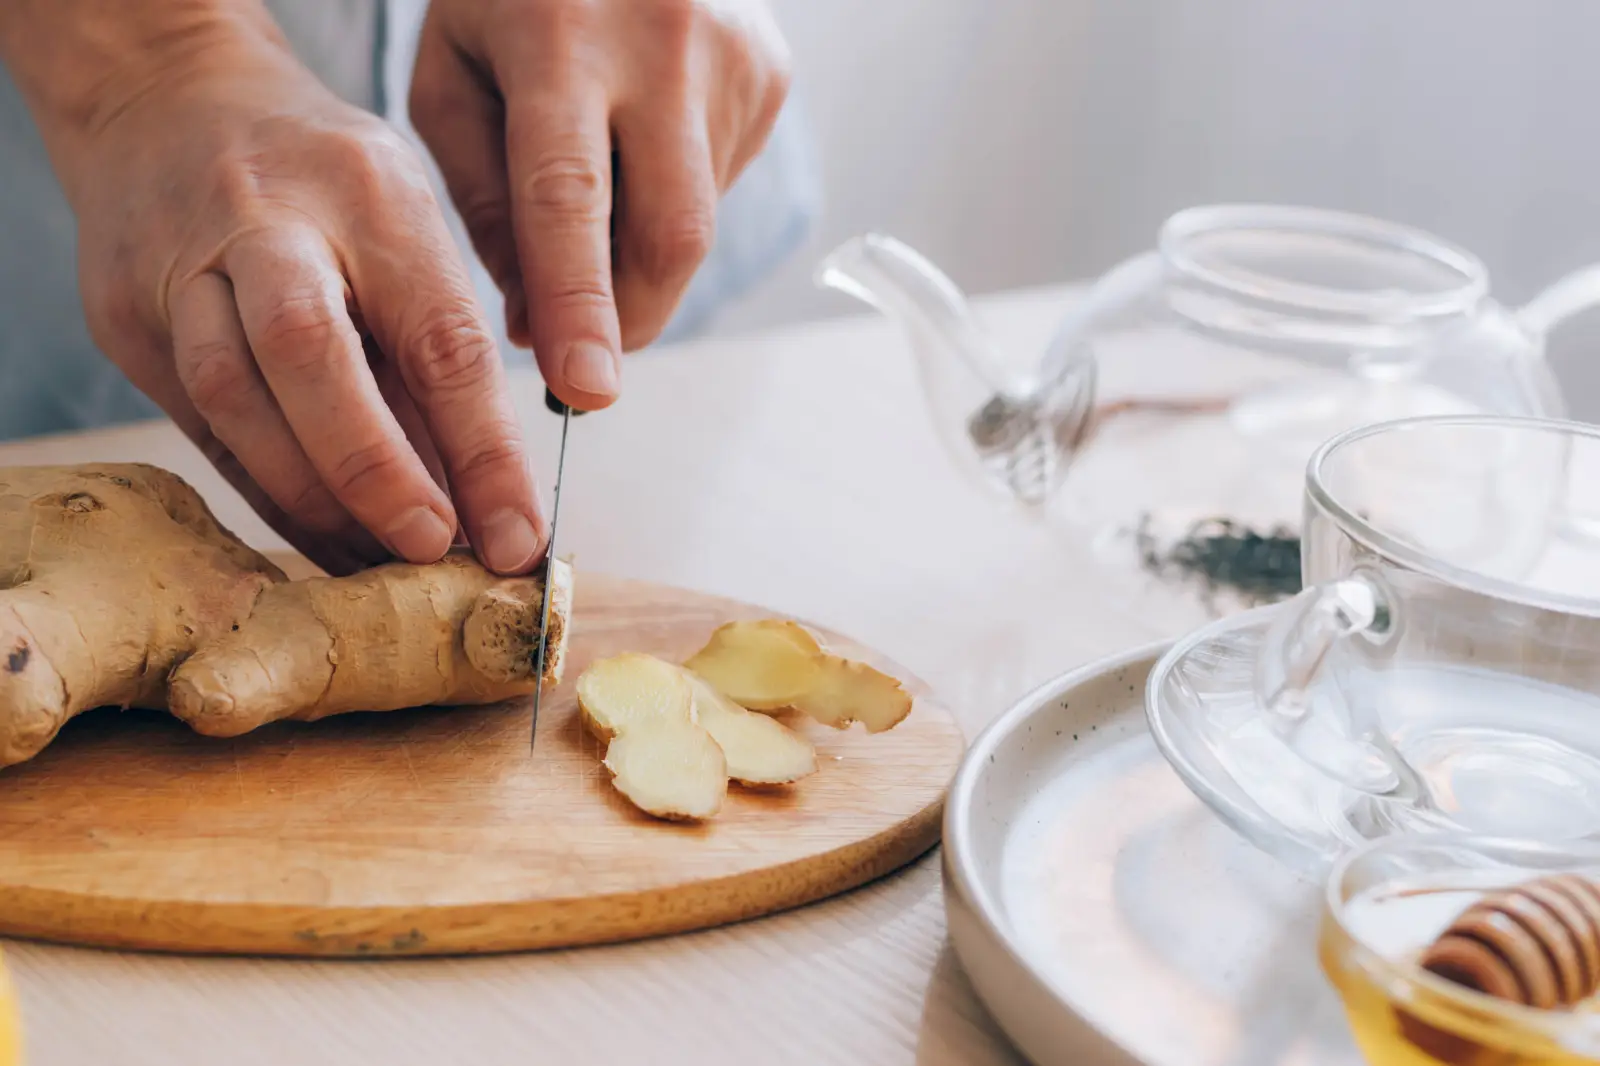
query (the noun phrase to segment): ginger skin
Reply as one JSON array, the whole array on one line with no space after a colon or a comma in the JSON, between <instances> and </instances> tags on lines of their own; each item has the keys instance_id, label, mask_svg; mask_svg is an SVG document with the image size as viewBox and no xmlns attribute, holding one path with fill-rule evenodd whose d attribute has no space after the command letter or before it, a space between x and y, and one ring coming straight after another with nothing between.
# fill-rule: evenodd
<instances>
[{"instance_id":1,"label":"ginger skin","mask_svg":"<svg viewBox=\"0 0 1600 1066\"><path fill-rule=\"evenodd\" d=\"M307 721L350 711L491 703L531 693L544 577L500 578L462 552L430 565L388 564L347 577L289 581L280 569L221 527L197 492L175 474L145 464L0 468L0 768L28 760L50 743L70 717L99 706L166 709L201 734L227 738L283 718ZM572 590L570 567L554 560L545 684L560 680L565 661Z\"/></svg>"}]
</instances>

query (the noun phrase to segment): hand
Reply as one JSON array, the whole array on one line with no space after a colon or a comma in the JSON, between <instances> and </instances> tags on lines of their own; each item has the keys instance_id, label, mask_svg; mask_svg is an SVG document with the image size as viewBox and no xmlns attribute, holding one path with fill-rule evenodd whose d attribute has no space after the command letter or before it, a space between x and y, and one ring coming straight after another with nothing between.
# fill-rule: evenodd
<instances>
[{"instance_id":1,"label":"hand","mask_svg":"<svg viewBox=\"0 0 1600 1066\"><path fill-rule=\"evenodd\" d=\"M336 574L394 555L417 563L438 560L462 531L488 567L509 574L535 564L546 529L495 346L416 154L387 124L333 96L269 34L229 26L158 65L135 84L118 84L117 104L51 145L79 222L81 279L88 320L97 344L196 441L224 474L291 543Z\"/></svg>"},{"instance_id":2,"label":"hand","mask_svg":"<svg viewBox=\"0 0 1600 1066\"><path fill-rule=\"evenodd\" d=\"M421 34L409 105L413 123L431 151L484 264L505 297L507 334L516 344L531 345L546 382L558 397L575 408L591 409L612 403L618 392L618 352L648 345L665 326L713 241L716 201L765 144L789 88L786 50L769 13L760 0L433 0Z\"/></svg>"}]
</instances>

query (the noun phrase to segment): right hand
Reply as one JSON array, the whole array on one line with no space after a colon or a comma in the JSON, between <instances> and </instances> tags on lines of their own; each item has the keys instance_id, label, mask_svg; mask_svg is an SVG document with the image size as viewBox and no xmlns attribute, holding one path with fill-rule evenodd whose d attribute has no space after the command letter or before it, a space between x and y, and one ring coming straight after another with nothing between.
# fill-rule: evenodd
<instances>
[{"instance_id":1,"label":"right hand","mask_svg":"<svg viewBox=\"0 0 1600 1066\"><path fill-rule=\"evenodd\" d=\"M546 528L495 344L415 151L381 120L336 98L277 41L232 30L159 63L141 64L146 73L70 136L55 135L53 150L79 224L79 270L89 326L100 349L161 406L279 533L324 568L340 574L394 555L413 562L434 562L462 535L490 569L522 573L542 557Z\"/></svg>"}]
</instances>

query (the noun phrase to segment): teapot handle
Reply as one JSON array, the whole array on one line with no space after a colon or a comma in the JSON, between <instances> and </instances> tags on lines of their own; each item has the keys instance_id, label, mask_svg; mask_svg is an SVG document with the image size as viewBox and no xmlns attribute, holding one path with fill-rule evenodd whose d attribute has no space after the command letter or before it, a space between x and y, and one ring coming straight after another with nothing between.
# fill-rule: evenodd
<instances>
[{"instance_id":1,"label":"teapot handle","mask_svg":"<svg viewBox=\"0 0 1600 1066\"><path fill-rule=\"evenodd\" d=\"M1125 259L1101 276L1058 324L1046 349L1041 378L1048 383L1068 379L1075 371L1093 374L1096 370L1092 353L1080 343L1083 338L1127 315L1138 311L1162 273L1163 261L1159 252L1147 251Z\"/></svg>"},{"instance_id":2,"label":"teapot handle","mask_svg":"<svg viewBox=\"0 0 1600 1066\"><path fill-rule=\"evenodd\" d=\"M1600 304L1600 264L1594 264L1566 274L1548 286L1516 311L1516 318L1528 330L1542 337L1571 317Z\"/></svg>"}]
</instances>

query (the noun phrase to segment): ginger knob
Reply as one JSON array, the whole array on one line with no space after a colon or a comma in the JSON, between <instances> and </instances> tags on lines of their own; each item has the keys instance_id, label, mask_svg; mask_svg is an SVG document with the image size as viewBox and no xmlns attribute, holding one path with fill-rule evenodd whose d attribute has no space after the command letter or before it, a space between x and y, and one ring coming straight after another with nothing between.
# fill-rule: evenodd
<instances>
[{"instance_id":1,"label":"ginger knob","mask_svg":"<svg viewBox=\"0 0 1600 1066\"><path fill-rule=\"evenodd\" d=\"M1600 884L1575 875L1554 875L1487 895L1463 911L1422 954L1419 965L1440 977L1497 998L1541 1009L1568 1008L1586 999L1600 989Z\"/></svg>"}]
</instances>

